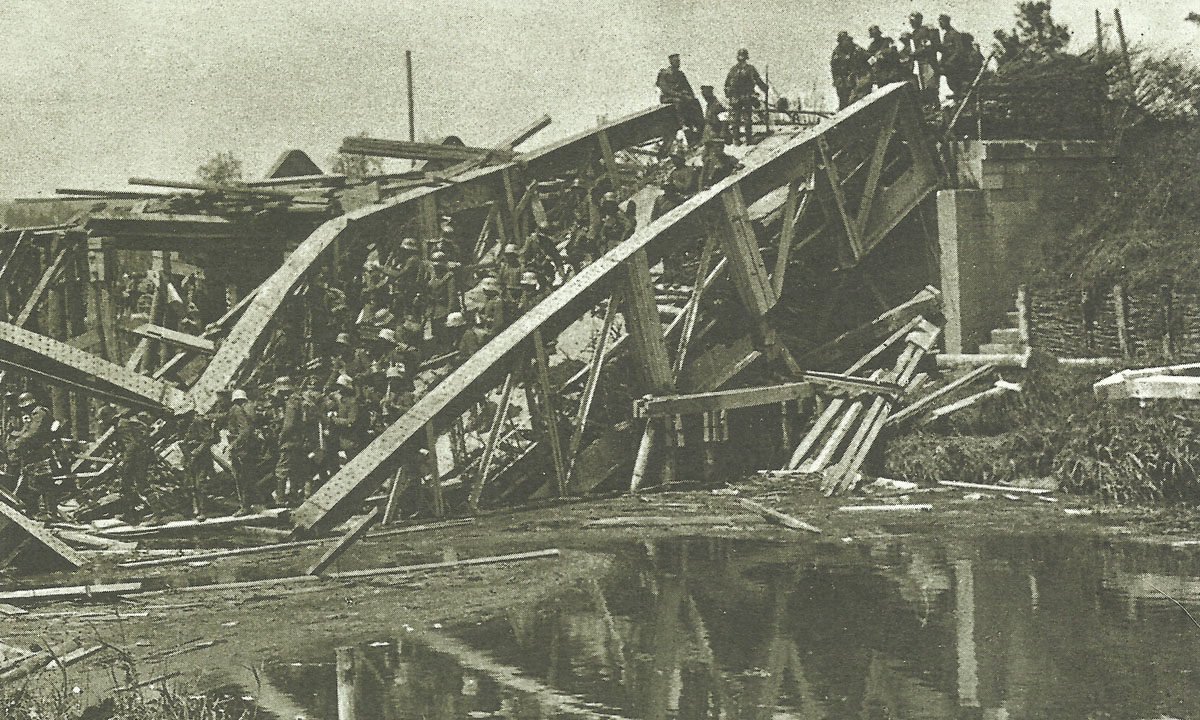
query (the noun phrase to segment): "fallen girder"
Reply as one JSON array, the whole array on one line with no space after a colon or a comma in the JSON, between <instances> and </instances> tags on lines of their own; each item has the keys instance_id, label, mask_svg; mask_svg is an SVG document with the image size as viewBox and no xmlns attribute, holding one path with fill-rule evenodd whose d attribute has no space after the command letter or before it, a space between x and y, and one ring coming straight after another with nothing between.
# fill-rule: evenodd
<instances>
[{"instance_id":1,"label":"fallen girder","mask_svg":"<svg viewBox=\"0 0 1200 720\"><path fill-rule=\"evenodd\" d=\"M0 322L0 347L3 357L0 362L24 373L39 376L52 383L60 382L116 401L170 415L188 411L191 406L187 394L170 384L138 373L67 344L7 323Z\"/></svg>"},{"instance_id":2,"label":"fallen girder","mask_svg":"<svg viewBox=\"0 0 1200 720\"><path fill-rule=\"evenodd\" d=\"M401 452L416 452L422 444L436 457L436 437L451 430L462 415L516 368L538 357L539 373L527 374L526 391L536 398L536 385L545 388L544 343L619 290L641 387L652 393L714 391L761 356L775 355L769 314L779 299L791 236L802 219L819 203L800 203L799 188L819 178L837 198L839 222L826 234L826 242L841 242L852 262L870 252L917 204L936 188L939 178L919 128L918 114L906 85L897 84L881 90L839 113L833 120L800 135L749 168L686 201L592 262L500 333L429 392L325 483L293 516L299 532L324 531L352 513L363 499L390 476ZM747 334L743 339L712 346L675 372L667 349L649 268L676 250L707 235L724 254ZM774 277L767 271L750 207L784 187L785 222L777 252ZM667 432L651 419L641 426L642 438L634 469L634 486L661 449ZM314 235L322 236L287 262L296 280L324 246L354 221L345 217ZM554 450L560 491L564 487L555 431L547 425L561 422L553 412L539 416L540 403L530 402L531 432ZM573 154L549 150L523 158L528 171L565 172ZM230 382L237 370L227 364L197 384L197 407L209 402L204 395ZM238 328L213 361L212 370L228 347L231 363L265 330L265 321L234 341ZM616 172L612 152L617 140L604 129L575 142L599 143L609 172ZM866 160L852 157L865 138L876 139ZM422 190L402 197L398 204L430 196L434 191ZM856 163L863 173L849 167L845 180L837 170L838 163ZM440 498L442 474L433 470L433 484ZM481 171L475 178L503 172L503 167ZM691 368L705 362L711 369L699 374ZM279 276L280 286L291 287L286 275Z\"/></svg>"},{"instance_id":3,"label":"fallen girder","mask_svg":"<svg viewBox=\"0 0 1200 720\"><path fill-rule=\"evenodd\" d=\"M284 303L309 272L318 267L328 251L337 244L365 244L371 239L386 236L392 226L415 215L419 217L423 232L436 235L438 216L458 209L478 207L497 202L512 204L516 176L551 177L575 170L603 152L603 147L611 148L640 144L662 136L674 123L671 107L660 106L625 117L524 155L519 162L477 169L454 177L448 185L412 189L377 205L371 205L327 221L315 230L260 287L253 302L191 390L196 409L204 413L212 407L218 390L233 385L248 369L248 365L263 350L272 324Z\"/></svg>"}]
</instances>

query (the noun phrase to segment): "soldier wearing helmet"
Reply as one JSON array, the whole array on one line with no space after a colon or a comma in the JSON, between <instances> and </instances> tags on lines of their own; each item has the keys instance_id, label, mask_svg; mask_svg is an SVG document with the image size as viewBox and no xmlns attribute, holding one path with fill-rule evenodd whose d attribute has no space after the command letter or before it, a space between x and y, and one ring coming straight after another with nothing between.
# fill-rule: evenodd
<instances>
[{"instance_id":1,"label":"soldier wearing helmet","mask_svg":"<svg viewBox=\"0 0 1200 720\"><path fill-rule=\"evenodd\" d=\"M436 343L442 337L447 316L452 312L461 308L455 273L449 266L446 254L437 250L431 256L431 271L429 283L429 316L433 338Z\"/></svg>"},{"instance_id":2,"label":"soldier wearing helmet","mask_svg":"<svg viewBox=\"0 0 1200 720\"><path fill-rule=\"evenodd\" d=\"M21 414L21 424L9 441L8 451L20 469L20 477L18 481L19 496L28 508L40 517L57 517L58 491L52 477L52 427L54 420L50 410L39 402L31 392L22 392L17 399L17 406Z\"/></svg>"},{"instance_id":3,"label":"soldier wearing helmet","mask_svg":"<svg viewBox=\"0 0 1200 720\"><path fill-rule=\"evenodd\" d=\"M940 73L938 62L938 55L941 49L941 40L937 29L924 25L921 12L912 12L909 17L911 28L912 57L915 62L918 85L924 97L924 102L935 107L939 105Z\"/></svg>"},{"instance_id":4,"label":"soldier wearing helmet","mask_svg":"<svg viewBox=\"0 0 1200 720\"><path fill-rule=\"evenodd\" d=\"M830 65L833 82L839 101L839 109L843 108L865 95L864 88L869 92L870 82L870 57L866 51L855 42L848 32L842 30L837 37L837 42L831 56Z\"/></svg>"},{"instance_id":5,"label":"soldier wearing helmet","mask_svg":"<svg viewBox=\"0 0 1200 720\"><path fill-rule=\"evenodd\" d=\"M415 403L412 380L409 378L407 366L403 365L392 365L385 371L386 390L381 403L381 417L384 424L389 426L405 414Z\"/></svg>"},{"instance_id":6,"label":"soldier wearing helmet","mask_svg":"<svg viewBox=\"0 0 1200 720\"><path fill-rule=\"evenodd\" d=\"M524 270L536 273L541 283L545 286L550 286L563 266L563 258L553 238L535 229L528 237L520 252L520 256Z\"/></svg>"},{"instance_id":7,"label":"soldier wearing helmet","mask_svg":"<svg viewBox=\"0 0 1200 720\"><path fill-rule=\"evenodd\" d=\"M730 103L732 115L732 124L735 144L741 144L743 130L746 145L753 141L753 112L760 103L755 90L767 91L768 87L754 66L748 62L749 58L748 50L742 49L737 52L737 61L727 74L724 87L726 97Z\"/></svg>"},{"instance_id":8,"label":"soldier wearing helmet","mask_svg":"<svg viewBox=\"0 0 1200 720\"><path fill-rule=\"evenodd\" d=\"M239 503L238 515L251 513L251 506L259 501L255 487L257 476L257 459L261 451L261 438L255 405L249 401L247 393L242 389L234 389L231 395L231 407L225 417L225 429L229 434L231 466Z\"/></svg>"},{"instance_id":9,"label":"soldier wearing helmet","mask_svg":"<svg viewBox=\"0 0 1200 720\"><path fill-rule=\"evenodd\" d=\"M501 286L504 299L514 307L520 292L520 278L522 271L519 248L515 244L509 243L503 248L497 269L497 278Z\"/></svg>"},{"instance_id":10,"label":"soldier wearing helmet","mask_svg":"<svg viewBox=\"0 0 1200 720\"><path fill-rule=\"evenodd\" d=\"M609 191L604 194L601 201L599 234L600 240L599 254L604 254L622 242L630 233L626 216L621 212L615 192Z\"/></svg>"}]
</instances>

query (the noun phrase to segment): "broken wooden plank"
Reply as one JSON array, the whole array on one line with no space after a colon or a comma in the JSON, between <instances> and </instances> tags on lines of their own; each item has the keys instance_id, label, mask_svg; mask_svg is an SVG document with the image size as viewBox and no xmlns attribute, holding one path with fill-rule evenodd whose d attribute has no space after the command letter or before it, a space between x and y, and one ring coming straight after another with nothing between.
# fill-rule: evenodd
<instances>
[{"instance_id":1,"label":"broken wooden plank","mask_svg":"<svg viewBox=\"0 0 1200 720\"><path fill-rule=\"evenodd\" d=\"M394 574L401 574L433 570L531 560L557 557L562 553L557 549L547 549L543 550L502 555L479 557L450 561L404 566L399 566L333 573L324 576L333 579L347 579Z\"/></svg>"},{"instance_id":2,"label":"broken wooden plank","mask_svg":"<svg viewBox=\"0 0 1200 720\"><path fill-rule=\"evenodd\" d=\"M88 647L80 647L60 657L53 659L45 666L44 670L53 670L57 668L65 668L82 661L100 652L107 647L104 645L95 645Z\"/></svg>"},{"instance_id":3,"label":"broken wooden plank","mask_svg":"<svg viewBox=\"0 0 1200 720\"><path fill-rule=\"evenodd\" d=\"M355 136L345 137L339 150L342 153L426 161L451 162L455 163L485 159L493 159L497 162L509 162L517 155L512 150L499 148L482 148L465 146L383 139Z\"/></svg>"},{"instance_id":4,"label":"broken wooden plank","mask_svg":"<svg viewBox=\"0 0 1200 720\"><path fill-rule=\"evenodd\" d=\"M876 505L851 505L838 508L839 511L850 512L896 512L911 511L918 512L931 511L934 507L930 504L902 503L904 504Z\"/></svg>"},{"instance_id":5,"label":"broken wooden plank","mask_svg":"<svg viewBox=\"0 0 1200 720\"><path fill-rule=\"evenodd\" d=\"M1000 485L953 481L938 481L938 485L957 488L978 490L982 490L1039 495L1044 495L1053 492L1052 490L1043 488L1029 488L1006 485Z\"/></svg>"},{"instance_id":6,"label":"broken wooden plank","mask_svg":"<svg viewBox=\"0 0 1200 720\"><path fill-rule=\"evenodd\" d=\"M869 322L845 333L797 358L797 362L804 368L810 368L832 365L845 358L855 356L851 354L871 342L876 342L920 316L931 317L942 310L942 293L936 288L929 286L919 292L906 302L886 312Z\"/></svg>"},{"instance_id":7,"label":"broken wooden plank","mask_svg":"<svg viewBox=\"0 0 1200 720\"><path fill-rule=\"evenodd\" d=\"M18 616L28 614L28 611L22 608L7 604L0 603L0 615L11 616Z\"/></svg>"},{"instance_id":8,"label":"broken wooden plank","mask_svg":"<svg viewBox=\"0 0 1200 720\"><path fill-rule=\"evenodd\" d=\"M361 537L375 520L379 518L380 510L376 505L368 513L353 523L346 533L335 543L305 572L309 575L320 575Z\"/></svg>"},{"instance_id":9,"label":"broken wooden plank","mask_svg":"<svg viewBox=\"0 0 1200 720\"><path fill-rule=\"evenodd\" d=\"M215 354L215 344L213 340L153 324L148 323L135 328L131 332L139 337L164 343L182 348L187 351L208 355Z\"/></svg>"},{"instance_id":10,"label":"broken wooden plank","mask_svg":"<svg viewBox=\"0 0 1200 720\"><path fill-rule=\"evenodd\" d=\"M137 592L142 589L142 582L126 582L118 583L40 588L4 592L0 592L0 602L78 599L93 599L117 595L123 595Z\"/></svg>"},{"instance_id":11,"label":"broken wooden plank","mask_svg":"<svg viewBox=\"0 0 1200 720\"><path fill-rule=\"evenodd\" d=\"M661 527L729 525L739 523L747 523L755 519L752 515L694 515L672 516L647 516L619 516L597 519L585 523L584 528Z\"/></svg>"},{"instance_id":12,"label":"broken wooden plank","mask_svg":"<svg viewBox=\"0 0 1200 720\"><path fill-rule=\"evenodd\" d=\"M705 412L753 407L812 397L813 389L809 382L795 382L769 386L752 387L702 393L660 396L649 395L634 401L634 417L642 418L697 414Z\"/></svg>"},{"instance_id":13,"label":"broken wooden plank","mask_svg":"<svg viewBox=\"0 0 1200 720\"><path fill-rule=\"evenodd\" d=\"M1027 368L1031 357L1031 352L1027 351L1017 354L1010 353L990 354L937 353L936 358L937 366L941 368L967 366L977 366L990 365L1000 367L1006 367Z\"/></svg>"},{"instance_id":14,"label":"broken wooden plank","mask_svg":"<svg viewBox=\"0 0 1200 720\"><path fill-rule=\"evenodd\" d=\"M961 377L956 379L896 412L888 418L887 424L890 425L902 422L921 412L935 401L959 388L968 384L994 370L996 366L990 365L981 365Z\"/></svg>"},{"instance_id":15,"label":"broken wooden plank","mask_svg":"<svg viewBox=\"0 0 1200 720\"><path fill-rule=\"evenodd\" d=\"M104 537L120 539L132 537L144 537L164 535L170 533L233 527L268 520L275 520L286 517L290 511L286 508L277 508L242 516L225 516L202 520L180 520L152 526L133 526L93 530L92 534Z\"/></svg>"},{"instance_id":16,"label":"broken wooden plank","mask_svg":"<svg viewBox=\"0 0 1200 720\"><path fill-rule=\"evenodd\" d=\"M1020 392L1022 386L998 379L993 387L934 410L930 414L930 419L935 420L975 405L987 399L999 396L1009 392Z\"/></svg>"},{"instance_id":17,"label":"broken wooden plank","mask_svg":"<svg viewBox=\"0 0 1200 720\"><path fill-rule=\"evenodd\" d=\"M821 529L799 519L748 499L739 499L738 503L744 507L760 514L769 522L781 525L790 529L822 534Z\"/></svg>"}]
</instances>

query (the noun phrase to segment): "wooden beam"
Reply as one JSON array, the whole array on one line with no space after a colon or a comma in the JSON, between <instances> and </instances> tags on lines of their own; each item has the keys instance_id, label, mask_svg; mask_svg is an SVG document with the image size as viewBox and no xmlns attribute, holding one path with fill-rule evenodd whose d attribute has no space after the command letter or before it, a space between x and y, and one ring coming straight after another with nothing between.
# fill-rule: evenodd
<instances>
[{"instance_id":1,"label":"wooden beam","mask_svg":"<svg viewBox=\"0 0 1200 720\"><path fill-rule=\"evenodd\" d=\"M314 563L305 572L309 575L320 575L366 533L370 526L378 519L380 512L379 506L375 506L365 515L353 522L345 534L335 543Z\"/></svg>"},{"instance_id":2,"label":"wooden beam","mask_svg":"<svg viewBox=\"0 0 1200 720\"><path fill-rule=\"evenodd\" d=\"M615 292L610 294L600 332L596 339L592 357L589 363L587 380L581 395L574 423L574 429L568 447L568 482L572 478L581 447L583 438L605 360L609 336L615 316L619 295Z\"/></svg>"},{"instance_id":3,"label":"wooden beam","mask_svg":"<svg viewBox=\"0 0 1200 720\"><path fill-rule=\"evenodd\" d=\"M550 115L543 115L542 117L498 143L495 148L505 148L512 150L524 143L550 125L552 121Z\"/></svg>"},{"instance_id":4,"label":"wooden beam","mask_svg":"<svg viewBox=\"0 0 1200 720\"><path fill-rule=\"evenodd\" d=\"M339 150L340 153L426 161L457 162L491 158L498 162L507 162L513 160L515 154L511 149L471 147L351 136L345 137Z\"/></svg>"},{"instance_id":5,"label":"wooden beam","mask_svg":"<svg viewBox=\"0 0 1200 720\"><path fill-rule=\"evenodd\" d=\"M63 247L57 254L52 262L43 273L21 310L14 321L15 325L22 327L26 326L49 286L55 279L62 268L70 249Z\"/></svg>"},{"instance_id":6,"label":"wooden beam","mask_svg":"<svg viewBox=\"0 0 1200 720\"><path fill-rule=\"evenodd\" d=\"M153 324L148 323L135 328L131 332L140 337L182 348L190 352L206 355L211 355L215 353L215 344L212 340Z\"/></svg>"},{"instance_id":7,"label":"wooden beam","mask_svg":"<svg viewBox=\"0 0 1200 720\"><path fill-rule=\"evenodd\" d=\"M904 303L882 314L873 320L841 335L801 355L797 360L802 367L809 368L832 365L841 359L850 356L855 350L880 339L919 316L930 316L942 310L942 295L938 289L928 286Z\"/></svg>"},{"instance_id":8,"label":"wooden beam","mask_svg":"<svg viewBox=\"0 0 1200 720\"><path fill-rule=\"evenodd\" d=\"M730 276L745 307L755 316L765 315L778 302L778 296L770 281L760 250L757 236L751 221L746 203L739 187L735 185L722 194L724 223L718 236L722 249L729 260Z\"/></svg>"},{"instance_id":9,"label":"wooden beam","mask_svg":"<svg viewBox=\"0 0 1200 720\"><path fill-rule=\"evenodd\" d=\"M795 382L769 386L752 387L692 394L657 396L650 395L634 400L633 407L634 416L640 418L665 417L680 415L690 415L716 411L754 407L807 398L813 396L813 386L807 382Z\"/></svg>"},{"instance_id":10,"label":"wooden beam","mask_svg":"<svg viewBox=\"0 0 1200 720\"><path fill-rule=\"evenodd\" d=\"M534 347L534 362L536 379L539 390L543 423L548 438L560 496L565 496L567 489L567 469L560 437L558 417L549 375L549 365L540 329L534 331L532 340Z\"/></svg>"},{"instance_id":11,"label":"wooden beam","mask_svg":"<svg viewBox=\"0 0 1200 720\"><path fill-rule=\"evenodd\" d=\"M969 372L894 413L888 419L886 424L890 425L902 422L921 412L939 399L989 373L996 368L991 365L982 365Z\"/></svg>"},{"instance_id":12,"label":"wooden beam","mask_svg":"<svg viewBox=\"0 0 1200 720\"><path fill-rule=\"evenodd\" d=\"M834 197L835 205L842 222L853 255L856 260L863 256L863 247L859 237L858 226L849 211L840 173L836 165L827 140L823 134L817 140L823 166Z\"/></svg>"},{"instance_id":13,"label":"wooden beam","mask_svg":"<svg viewBox=\"0 0 1200 720\"><path fill-rule=\"evenodd\" d=\"M868 221L875 198L886 155L896 128L896 120L900 105L898 101L893 103L886 115L884 124L880 131L870 162L867 179L862 192L862 197L856 218L858 233L860 237L866 234Z\"/></svg>"},{"instance_id":14,"label":"wooden beam","mask_svg":"<svg viewBox=\"0 0 1200 720\"><path fill-rule=\"evenodd\" d=\"M480 465L480 470L478 478L471 490L469 500L469 506L473 509L478 509L482 493L488 479L497 444L510 406L511 395L515 382L515 371L509 371L504 382L496 412L492 420Z\"/></svg>"},{"instance_id":15,"label":"wooden beam","mask_svg":"<svg viewBox=\"0 0 1200 720\"><path fill-rule=\"evenodd\" d=\"M800 199L800 181L794 180L788 183L788 193L782 213L782 225L774 269L771 279L774 292L777 296L782 295L787 266L798 220L806 210L811 197L811 193L806 193Z\"/></svg>"},{"instance_id":16,"label":"wooden beam","mask_svg":"<svg viewBox=\"0 0 1200 720\"><path fill-rule=\"evenodd\" d=\"M667 352L662 325L659 316L646 251L640 250L630 256L624 264L622 295L624 301L623 312L633 351L642 375L642 384L646 391L662 393L674 387L674 376Z\"/></svg>"}]
</instances>

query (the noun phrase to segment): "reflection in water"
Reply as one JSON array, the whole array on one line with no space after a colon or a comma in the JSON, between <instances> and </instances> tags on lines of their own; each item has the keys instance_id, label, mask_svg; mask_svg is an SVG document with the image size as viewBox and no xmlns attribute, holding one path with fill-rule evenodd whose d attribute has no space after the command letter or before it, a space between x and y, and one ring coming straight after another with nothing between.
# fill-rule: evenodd
<instances>
[{"instance_id":1,"label":"reflection in water","mask_svg":"<svg viewBox=\"0 0 1200 720\"><path fill-rule=\"evenodd\" d=\"M302 705L308 717L347 720L490 717L530 720L554 717L757 720L763 718L979 718L1200 717L1200 631L1161 591L1197 609L1200 567L1195 556L1169 550L1112 548L1070 537L998 537L956 547L921 538L892 539L875 545L783 545L704 539L632 546L617 554L614 571L477 626L431 635L399 631L395 641L341 650L316 665L269 664L256 695L263 710L291 720Z\"/></svg>"}]
</instances>

